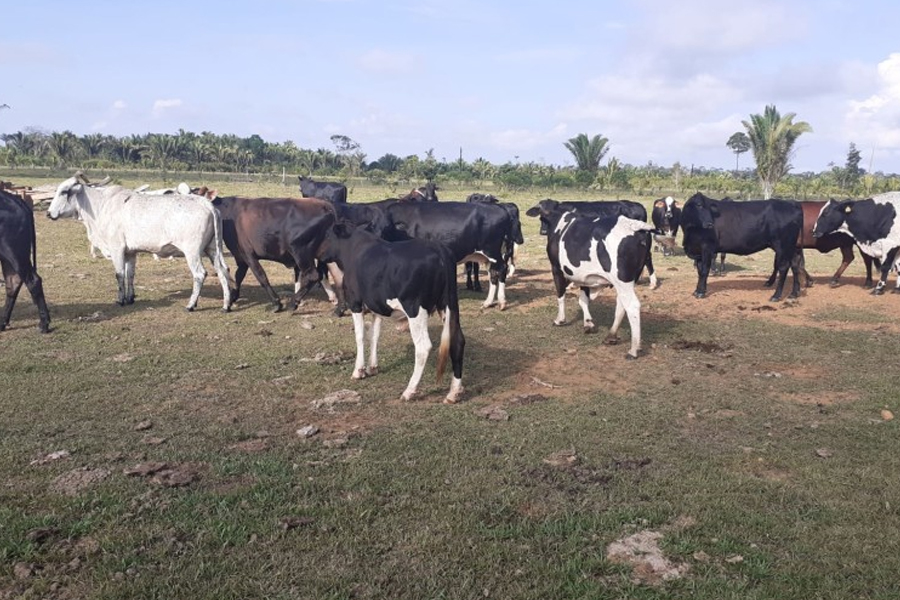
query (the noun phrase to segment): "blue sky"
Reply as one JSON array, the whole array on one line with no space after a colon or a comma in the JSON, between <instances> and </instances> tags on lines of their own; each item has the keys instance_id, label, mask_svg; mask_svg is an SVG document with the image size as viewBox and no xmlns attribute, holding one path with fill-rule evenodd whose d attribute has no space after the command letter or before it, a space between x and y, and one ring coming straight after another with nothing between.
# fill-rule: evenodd
<instances>
[{"instance_id":1,"label":"blue sky","mask_svg":"<svg viewBox=\"0 0 900 600\"><path fill-rule=\"evenodd\" d=\"M299 147L333 149L331 134L347 135L360 143L370 162L387 153L422 156L432 147L438 159L485 158L497 164L509 161L573 164L563 142L581 132L609 137L609 155L627 163L733 168L734 156L724 144L751 113L761 113L768 103L809 123L814 131L799 138L793 171L824 171L830 162L843 165L851 141L862 151L863 168L900 173L900 2L824 0L729 2L709 0L611 2L590 0L556 2L480 0L331 0L224 2L157 0L153 2L31 0L5 3L0 31L0 101L12 107L0 112L0 133L32 128L118 135L208 131L246 136L256 133L271 142L293 140ZM753 160L742 154L742 166Z\"/></svg>"}]
</instances>

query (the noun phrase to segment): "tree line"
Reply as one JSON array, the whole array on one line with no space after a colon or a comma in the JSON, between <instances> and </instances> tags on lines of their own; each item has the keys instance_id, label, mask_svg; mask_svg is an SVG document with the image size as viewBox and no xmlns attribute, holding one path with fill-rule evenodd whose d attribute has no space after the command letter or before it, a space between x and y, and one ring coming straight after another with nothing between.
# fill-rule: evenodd
<instances>
[{"instance_id":1,"label":"tree line","mask_svg":"<svg viewBox=\"0 0 900 600\"><path fill-rule=\"evenodd\" d=\"M830 196L856 196L900 189L900 178L896 174L868 173L860 167L861 156L851 142L844 166L830 165L830 171L790 174L796 139L813 128L806 122L795 122L795 113L780 114L775 106L767 106L763 112L742 122L746 131L734 133L724 144L735 154L735 170L680 165L630 165L612 157L603 162L610 148L609 140L601 135L580 134L564 142L575 162L574 166L559 166L533 162L509 162L497 165L481 157L473 160L437 158L431 148L420 155L400 156L388 153L370 162L358 142L345 135L330 136L334 148L303 149L291 141L271 143L254 134L248 137L179 131L173 134L153 133L118 137L96 133L79 136L70 131L48 132L35 129L0 135L0 164L13 168L30 167L101 169L158 169L164 172L275 174L286 172L346 181L364 179L377 184L400 185L427 180L473 188L489 186L502 190L555 189L587 189L643 195L696 190L747 197L771 197L820 198ZM752 150L756 167L739 168L739 155Z\"/></svg>"}]
</instances>

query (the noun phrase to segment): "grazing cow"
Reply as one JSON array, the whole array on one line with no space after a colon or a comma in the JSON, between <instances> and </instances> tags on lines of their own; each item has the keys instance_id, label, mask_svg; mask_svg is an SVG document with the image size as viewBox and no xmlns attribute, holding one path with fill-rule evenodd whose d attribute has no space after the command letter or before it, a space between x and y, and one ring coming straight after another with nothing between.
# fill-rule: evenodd
<instances>
[{"instance_id":1,"label":"grazing cow","mask_svg":"<svg viewBox=\"0 0 900 600\"><path fill-rule=\"evenodd\" d=\"M495 305L495 295L502 311L506 308L505 284L508 272L508 265L515 244L524 243L517 205L510 203L488 204L477 204L460 202L423 203L410 202L398 202L384 208L385 225L372 229L389 241L414 238L439 242L448 246L457 262L473 260L485 260L490 263L490 285L487 298L482 306L486 308Z\"/></svg>"},{"instance_id":2,"label":"grazing cow","mask_svg":"<svg viewBox=\"0 0 900 600\"><path fill-rule=\"evenodd\" d=\"M317 182L309 178L303 176L299 176L300 191L303 197L312 198L317 198L331 202L335 204L342 203L347 203L347 189L345 185L339 183L325 182Z\"/></svg>"},{"instance_id":3,"label":"grazing cow","mask_svg":"<svg viewBox=\"0 0 900 600\"><path fill-rule=\"evenodd\" d=\"M900 220L900 192L888 192L868 199L839 201L831 200L822 207L814 228L814 237L821 238L833 232L842 232L851 236L863 253L881 261L881 276L872 293L877 296L883 293L890 269L898 270L898 277L894 293L900 292Z\"/></svg>"},{"instance_id":4,"label":"grazing cow","mask_svg":"<svg viewBox=\"0 0 900 600\"><path fill-rule=\"evenodd\" d=\"M623 215L602 216L598 217L557 207L540 216L548 221L547 250L557 296L558 313L553 325L566 324L565 307L565 292L570 282L582 288L578 299L583 313L583 325L585 333L596 331L589 309L589 299L596 296L601 288L609 284L616 290L616 308L614 321L607 337L607 343L618 343L617 333L623 317L627 314L631 331L631 346L626 356L627 360L637 358L641 348L640 302L635 292L635 284L650 255L652 226L643 221L635 220ZM529 215L538 215L529 209Z\"/></svg>"},{"instance_id":5,"label":"grazing cow","mask_svg":"<svg viewBox=\"0 0 900 600\"><path fill-rule=\"evenodd\" d=\"M9 324L12 311L22 284L26 285L39 312L39 330L44 333L49 332L50 316L43 290L41 277L37 274L36 245L36 236L32 205L16 194L0 191L0 266L3 274L6 296L6 301L2 319L0 319L0 331L4 331Z\"/></svg>"},{"instance_id":6,"label":"grazing cow","mask_svg":"<svg viewBox=\"0 0 900 600\"><path fill-rule=\"evenodd\" d=\"M335 210L329 202L318 199L219 197L212 202L222 215L224 242L236 261L235 286L232 296L232 303L239 298L241 285L249 267L269 297L275 312L281 311L283 306L260 263L260 259L278 262L295 270L295 289L288 306L293 311L314 285L321 281L332 303L338 302L325 277L321 277L316 265L316 255L322 242L335 221Z\"/></svg>"},{"instance_id":7,"label":"grazing cow","mask_svg":"<svg viewBox=\"0 0 900 600\"><path fill-rule=\"evenodd\" d=\"M831 278L830 287L837 287L840 283L840 278L848 266L855 258L853 249L856 244L853 238L848 234L841 231L837 231L818 237L814 236L814 228L819 215L826 204L824 201L806 201L800 203L803 211L803 227L799 247L806 249L816 248L820 253L827 253L839 247L842 255L842 262ZM865 287L872 287L872 258L866 254L861 252L866 271ZM813 280L805 268L805 260L800 265L800 272L805 282L806 287L812 286ZM766 284L768 288L774 283L777 271L773 268L773 272Z\"/></svg>"},{"instance_id":8,"label":"grazing cow","mask_svg":"<svg viewBox=\"0 0 900 600\"><path fill-rule=\"evenodd\" d=\"M428 315L437 310L442 312L443 326L438 356L437 379L441 381L448 353L452 362L453 376L446 402L457 402L462 392L462 374L465 340L460 326L456 278L456 260L449 248L442 244L416 239L394 242L385 241L364 228L341 222L333 227L319 254L320 260L336 263L343 273L342 289L353 319L357 350L356 360L352 378L357 379L376 374L378 369L377 347L382 317L391 316L394 311L400 311L407 317L410 332L415 348L415 368L401 399L409 400L415 397L432 344L428 332ZM371 329L369 362L366 368L364 344L365 328L363 313L366 309L375 314Z\"/></svg>"},{"instance_id":9,"label":"grazing cow","mask_svg":"<svg viewBox=\"0 0 900 600\"><path fill-rule=\"evenodd\" d=\"M777 287L770 301L777 301L781 299L788 268L793 272L793 287L790 297L795 299L800 293L799 264L803 251L796 246L804 223L802 209L797 202L785 200L761 200L738 202L724 202L709 198L697 192L685 204L682 210L683 245L686 255L694 260L698 275L698 281L694 296L700 299L706 297L707 279L717 251L740 255L749 255L770 247L775 253L775 264L778 274Z\"/></svg>"},{"instance_id":10,"label":"grazing cow","mask_svg":"<svg viewBox=\"0 0 900 600\"><path fill-rule=\"evenodd\" d=\"M89 187L85 179L79 174L60 184L48 210L48 217L55 220L61 217L76 217L83 221L88 231L88 237L113 263L118 284L117 304L122 305L134 303L134 277L137 252L150 252L166 257L180 252L184 255L193 276L193 289L186 310L194 311L207 273L202 264L202 256L206 255L214 266L223 289L223 312L230 309L230 297L231 277L224 259L221 216L211 203L197 196L176 194L160 196L148 196L119 186Z\"/></svg>"},{"instance_id":11,"label":"grazing cow","mask_svg":"<svg viewBox=\"0 0 900 600\"><path fill-rule=\"evenodd\" d=\"M675 255L675 240L680 226L681 218L681 208L677 201L670 195L665 198L656 200L653 205L651 212L651 220L658 233L654 238L658 245L662 250L663 256Z\"/></svg>"}]
</instances>

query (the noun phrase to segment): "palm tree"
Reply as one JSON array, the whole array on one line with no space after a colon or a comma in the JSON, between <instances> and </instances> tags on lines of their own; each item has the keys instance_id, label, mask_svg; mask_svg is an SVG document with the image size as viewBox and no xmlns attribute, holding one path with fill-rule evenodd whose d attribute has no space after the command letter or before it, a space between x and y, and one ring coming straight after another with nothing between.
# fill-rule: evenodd
<instances>
[{"instance_id":1,"label":"palm tree","mask_svg":"<svg viewBox=\"0 0 900 600\"><path fill-rule=\"evenodd\" d=\"M181 148L182 138L178 136L166 134L152 134L148 136L147 141L151 158L157 163L162 171L166 172L168 164L170 160L177 157Z\"/></svg>"},{"instance_id":2,"label":"palm tree","mask_svg":"<svg viewBox=\"0 0 900 600\"><path fill-rule=\"evenodd\" d=\"M571 152L576 162L576 168L580 171L586 171L595 175L599 171L600 162L609 150L608 143L608 139L599 134L589 138L586 134L582 133L564 143L565 147Z\"/></svg>"},{"instance_id":3,"label":"palm tree","mask_svg":"<svg viewBox=\"0 0 900 600\"><path fill-rule=\"evenodd\" d=\"M789 113L781 116L774 105L767 105L762 115L757 114L751 115L749 121L741 121L747 132L757 167L757 172L765 199L772 198L776 184L791 170L790 161L794 152L794 145L801 134L812 131L812 127L804 121L794 123L795 113Z\"/></svg>"},{"instance_id":4,"label":"palm tree","mask_svg":"<svg viewBox=\"0 0 900 600\"><path fill-rule=\"evenodd\" d=\"M67 130L63 132L52 132L47 141L51 152L56 157L58 168L65 168L75 157L79 146L78 139L73 132Z\"/></svg>"},{"instance_id":5,"label":"palm tree","mask_svg":"<svg viewBox=\"0 0 900 600\"><path fill-rule=\"evenodd\" d=\"M98 158L102 153L107 141L104 135L99 133L95 133L82 136L79 141L86 157L90 159Z\"/></svg>"}]
</instances>

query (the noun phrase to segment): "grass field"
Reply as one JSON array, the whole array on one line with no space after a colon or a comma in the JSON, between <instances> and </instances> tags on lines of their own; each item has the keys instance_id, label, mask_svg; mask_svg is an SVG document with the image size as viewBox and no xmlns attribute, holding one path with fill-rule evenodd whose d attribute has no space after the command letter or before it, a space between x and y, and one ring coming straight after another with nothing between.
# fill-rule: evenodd
<instances>
[{"instance_id":1,"label":"grass field","mask_svg":"<svg viewBox=\"0 0 900 600\"><path fill-rule=\"evenodd\" d=\"M663 285L656 291L640 285L646 356L626 363L624 346L603 346L603 335L583 335L577 303L569 299L569 327L550 327L557 307L537 221L522 216L525 236L506 312L481 308L482 294L461 290L461 323L467 339L463 403L442 405L450 380L434 383L434 351L422 381L427 395L413 403L399 401L414 364L410 336L389 324L383 329L380 375L357 382L350 378L355 348L350 318L336 319L320 290L294 314L273 314L252 275L233 313L220 313L221 291L215 277L208 277L197 313L185 312L191 281L184 262L138 258L135 305L115 306L115 278L109 261L90 258L84 227L75 221L51 222L37 211L39 262L53 321L50 335L37 332L37 312L24 289L0 350L0 598L228 598L777 599L900 599L900 456L896 414L900 295L871 296L863 289L861 260L849 267L843 287L825 286L839 257L807 253L807 265L820 282L795 302L770 303L763 287L772 254L729 258L726 277L711 279L708 299L691 298L696 276L687 258L653 256ZM612 543L637 535L659 548L657 567L616 560L607 553ZM225 194L296 195L296 189L246 183L218 185ZM608 326L613 316L611 296L604 293L594 304L597 325ZM265 265L283 296L291 289L288 269ZM550 193L508 197L523 210ZM318 402L340 389L358 393L333 404ZM354 200L384 198L386 190L355 191ZM443 190L442 199L463 199L470 190ZM305 438L296 431L312 424L319 432ZM438 339L438 318L431 319L432 340Z\"/></svg>"}]
</instances>

